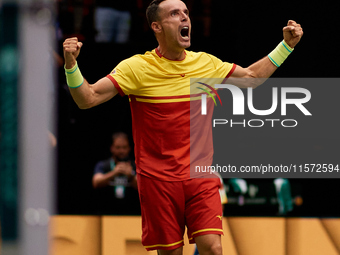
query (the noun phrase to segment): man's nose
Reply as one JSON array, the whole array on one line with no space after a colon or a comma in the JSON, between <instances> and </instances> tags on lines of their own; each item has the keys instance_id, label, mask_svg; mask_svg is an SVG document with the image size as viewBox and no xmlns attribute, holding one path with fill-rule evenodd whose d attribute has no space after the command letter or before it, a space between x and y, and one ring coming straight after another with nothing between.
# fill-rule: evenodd
<instances>
[{"instance_id":1,"label":"man's nose","mask_svg":"<svg viewBox=\"0 0 340 255\"><path fill-rule=\"evenodd\" d=\"M182 21L187 21L188 19L188 15L186 13L182 12Z\"/></svg>"}]
</instances>

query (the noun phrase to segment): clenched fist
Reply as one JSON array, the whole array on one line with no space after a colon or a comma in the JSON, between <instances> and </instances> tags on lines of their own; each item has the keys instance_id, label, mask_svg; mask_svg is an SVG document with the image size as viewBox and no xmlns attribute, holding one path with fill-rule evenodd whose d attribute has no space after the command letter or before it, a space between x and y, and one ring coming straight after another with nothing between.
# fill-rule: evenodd
<instances>
[{"instance_id":1,"label":"clenched fist","mask_svg":"<svg viewBox=\"0 0 340 255\"><path fill-rule=\"evenodd\" d=\"M77 37L73 37L65 40L63 44L64 57L65 61L65 68L68 69L72 68L76 63L76 59L78 56L80 52L80 50L83 44L80 42L79 42Z\"/></svg>"},{"instance_id":2,"label":"clenched fist","mask_svg":"<svg viewBox=\"0 0 340 255\"><path fill-rule=\"evenodd\" d=\"M300 40L303 34L303 31L301 25L292 20L289 20L286 27L283 28L283 34L285 42L293 49Z\"/></svg>"}]
</instances>

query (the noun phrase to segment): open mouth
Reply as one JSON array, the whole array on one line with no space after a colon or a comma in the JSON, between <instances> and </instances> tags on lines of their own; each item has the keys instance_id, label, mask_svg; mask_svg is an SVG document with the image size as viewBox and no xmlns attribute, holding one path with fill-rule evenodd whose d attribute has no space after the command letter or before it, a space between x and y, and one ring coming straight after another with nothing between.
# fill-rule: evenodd
<instances>
[{"instance_id":1,"label":"open mouth","mask_svg":"<svg viewBox=\"0 0 340 255\"><path fill-rule=\"evenodd\" d=\"M189 36L189 27L183 27L180 32L180 33L183 39L184 38L188 38Z\"/></svg>"}]
</instances>

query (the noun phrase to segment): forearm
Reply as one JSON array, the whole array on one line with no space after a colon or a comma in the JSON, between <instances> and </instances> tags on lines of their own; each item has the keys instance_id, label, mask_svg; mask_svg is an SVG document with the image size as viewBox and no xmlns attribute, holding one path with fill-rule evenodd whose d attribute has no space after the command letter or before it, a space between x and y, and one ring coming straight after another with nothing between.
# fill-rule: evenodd
<instances>
[{"instance_id":1,"label":"forearm","mask_svg":"<svg viewBox=\"0 0 340 255\"><path fill-rule=\"evenodd\" d=\"M291 53L294 49L292 48L283 40L277 46L274 50L270 52L267 56L256 62L250 66L248 68L253 75L251 75L255 78L268 78L274 73L277 68L281 66L281 65Z\"/></svg>"},{"instance_id":2,"label":"forearm","mask_svg":"<svg viewBox=\"0 0 340 255\"><path fill-rule=\"evenodd\" d=\"M94 93L91 89L90 85L87 81L83 76L77 63L75 60L73 61L69 59L65 59L65 73L67 84L69 87L70 92L74 100L77 104L79 108L83 109L88 108L91 103Z\"/></svg>"},{"instance_id":3,"label":"forearm","mask_svg":"<svg viewBox=\"0 0 340 255\"><path fill-rule=\"evenodd\" d=\"M239 87L242 88L255 88L264 83L277 69L277 67L271 62L267 56L266 56L246 68L242 68L241 66L237 66L231 77L228 81L229 83Z\"/></svg>"},{"instance_id":4,"label":"forearm","mask_svg":"<svg viewBox=\"0 0 340 255\"><path fill-rule=\"evenodd\" d=\"M102 174L98 173L93 176L92 183L94 188L99 188L108 186L114 179L114 177L117 175L112 171L105 174Z\"/></svg>"},{"instance_id":5,"label":"forearm","mask_svg":"<svg viewBox=\"0 0 340 255\"><path fill-rule=\"evenodd\" d=\"M284 41L283 41L278 44L278 46L267 56L256 62L250 66L248 68L253 75L251 75L255 78L269 78L291 53L294 50Z\"/></svg>"},{"instance_id":6,"label":"forearm","mask_svg":"<svg viewBox=\"0 0 340 255\"><path fill-rule=\"evenodd\" d=\"M70 89L70 92L74 100L81 109L86 109L107 101L117 94L118 92L111 81L107 78L104 77L93 84L89 84L83 76L76 60L79 54L82 43L77 41L79 40L75 37L64 40L66 41L63 44L64 50L65 68L65 72L67 83Z\"/></svg>"},{"instance_id":7,"label":"forearm","mask_svg":"<svg viewBox=\"0 0 340 255\"><path fill-rule=\"evenodd\" d=\"M73 99L80 109L87 109L92 107L93 104L94 106L94 96L95 98L94 92L87 80L84 78L83 84L79 87L77 88L73 88L69 87L69 90L71 95Z\"/></svg>"},{"instance_id":8,"label":"forearm","mask_svg":"<svg viewBox=\"0 0 340 255\"><path fill-rule=\"evenodd\" d=\"M269 59L267 55L266 57L263 58L249 66L248 68L250 72L250 78L268 78L276 71L278 67L273 64Z\"/></svg>"},{"instance_id":9,"label":"forearm","mask_svg":"<svg viewBox=\"0 0 340 255\"><path fill-rule=\"evenodd\" d=\"M267 56L254 63L248 67L244 68L237 66L237 67L231 77L238 78L233 81L234 85L245 88L246 87L250 87L255 88L265 82L267 78L269 78L285 60L293 50L293 49L289 47L286 43L280 42L278 46Z\"/></svg>"},{"instance_id":10,"label":"forearm","mask_svg":"<svg viewBox=\"0 0 340 255\"><path fill-rule=\"evenodd\" d=\"M274 73L277 68L281 66L281 65L289 55L293 52L294 48L300 40L303 34L301 26L294 21L289 20L286 27L283 28L283 32L284 40L279 43L276 48L272 51L264 58L259 61L248 67L254 78L268 78Z\"/></svg>"},{"instance_id":11,"label":"forearm","mask_svg":"<svg viewBox=\"0 0 340 255\"><path fill-rule=\"evenodd\" d=\"M67 70L66 68L66 73L67 81L69 88L71 94L74 100L80 109L86 109L90 108L107 101L117 94L118 92L109 79L105 77L99 80L95 84L90 84L80 73L81 77L78 77L77 81L73 85L69 80Z\"/></svg>"}]
</instances>

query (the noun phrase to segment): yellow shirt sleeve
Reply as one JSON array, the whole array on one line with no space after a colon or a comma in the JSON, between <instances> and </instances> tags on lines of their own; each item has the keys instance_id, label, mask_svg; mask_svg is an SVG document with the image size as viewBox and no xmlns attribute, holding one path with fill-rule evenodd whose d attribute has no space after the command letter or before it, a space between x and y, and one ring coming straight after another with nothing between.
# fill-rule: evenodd
<instances>
[{"instance_id":1,"label":"yellow shirt sleeve","mask_svg":"<svg viewBox=\"0 0 340 255\"><path fill-rule=\"evenodd\" d=\"M229 73L232 69L233 68L233 64L232 63L224 62L218 58L212 55L208 54L206 55L208 55L215 66L216 72L216 77L220 77L222 78L227 77Z\"/></svg>"},{"instance_id":2,"label":"yellow shirt sleeve","mask_svg":"<svg viewBox=\"0 0 340 255\"><path fill-rule=\"evenodd\" d=\"M116 81L115 86L119 88L120 94L124 93L126 95L134 94L140 87L141 81L143 74L143 70L145 66L145 62L140 58L136 55L122 61L113 69L109 75Z\"/></svg>"}]
</instances>

